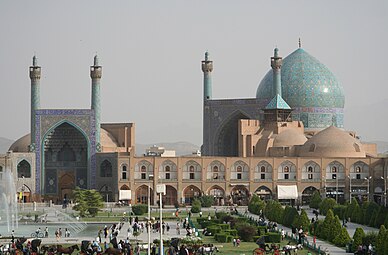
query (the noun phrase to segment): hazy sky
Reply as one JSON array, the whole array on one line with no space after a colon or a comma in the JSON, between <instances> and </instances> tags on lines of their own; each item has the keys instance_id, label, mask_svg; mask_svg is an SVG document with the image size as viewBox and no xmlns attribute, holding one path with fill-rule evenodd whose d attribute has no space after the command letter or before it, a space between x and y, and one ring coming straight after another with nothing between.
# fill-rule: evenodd
<instances>
[{"instance_id":1,"label":"hazy sky","mask_svg":"<svg viewBox=\"0 0 388 255\"><path fill-rule=\"evenodd\" d=\"M304 49L331 69L343 85L346 97L345 108L345 128L355 130L366 140L380 139L388 141L388 120L385 107L388 103L387 65L388 27L388 1L310 1L234 1L222 0L202 1L198 0L188 1L95 1L25 1L1 0L0 5L0 75L2 120L0 127L0 136L15 139L29 132L30 110L30 82L27 71L35 51L42 69L41 90L41 108L89 108L91 95L89 70L94 54L98 53L103 70L101 93L102 97L102 122L134 122L136 126L136 142L141 143L188 141L198 145L202 144L202 76L200 62L204 57L204 52L208 50L214 63L213 80L213 98L255 98L257 86L270 67L270 57L275 46L279 47L281 56L285 57L297 48L299 36ZM374 111L356 115L353 109L365 109L365 105Z\"/></svg>"}]
</instances>

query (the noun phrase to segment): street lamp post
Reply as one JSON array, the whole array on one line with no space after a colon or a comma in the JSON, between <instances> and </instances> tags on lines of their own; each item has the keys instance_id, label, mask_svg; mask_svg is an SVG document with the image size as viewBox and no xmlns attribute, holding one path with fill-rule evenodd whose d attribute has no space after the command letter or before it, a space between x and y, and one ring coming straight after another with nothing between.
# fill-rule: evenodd
<instances>
[{"instance_id":1,"label":"street lamp post","mask_svg":"<svg viewBox=\"0 0 388 255\"><path fill-rule=\"evenodd\" d=\"M352 188L351 183L352 185L351 180L351 176L350 175L348 176L349 180L349 189L350 201L350 205L352 202Z\"/></svg>"},{"instance_id":2,"label":"street lamp post","mask_svg":"<svg viewBox=\"0 0 388 255\"><path fill-rule=\"evenodd\" d=\"M387 206L387 183L388 175L387 178L382 177L380 178L384 180L384 193L383 191L384 199L384 204L386 208Z\"/></svg>"},{"instance_id":3,"label":"street lamp post","mask_svg":"<svg viewBox=\"0 0 388 255\"><path fill-rule=\"evenodd\" d=\"M151 182L153 179L153 175L151 174L149 174L150 185L149 183L148 188L148 222L147 226L148 230L148 245L147 254L150 255L151 253L151 227L150 229L151 221L151 215L150 204L151 188L150 186L152 182Z\"/></svg>"},{"instance_id":4,"label":"street lamp post","mask_svg":"<svg viewBox=\"0 0 388 255\"><path fill-rule=\"evenodd\" d=\"M162 194L165 194L166 192L166 185L164 184L158 184L157 187L157 193L159 193L159 197L160 213L160 225L159 229L160 235L160 242L159 255L163 255L164 254L163 249L163 245L162 222Z\"/></svg>"},{"instance_id":5,"label":"street lamp post","mask_svg":"<svg viewBox=\"0 0 388 255\"><path fill-rule=\"evenodd\" d=\"M367 200L369 203L370 199L369 197L370 193L369 195L370 183L370 179L373 177L369 176L368 178L366 177L363 179L367 180Z\"/></svg>"},{"instance_id":6,"label":"street lamp post","mask_svg":"<svg viewBox=\"0 0 388 255\"><path fill-rule=\"evenodd\" d=\"M336 203L338 203L338 175L336 175Z\"/></svg>"}]
</instances>

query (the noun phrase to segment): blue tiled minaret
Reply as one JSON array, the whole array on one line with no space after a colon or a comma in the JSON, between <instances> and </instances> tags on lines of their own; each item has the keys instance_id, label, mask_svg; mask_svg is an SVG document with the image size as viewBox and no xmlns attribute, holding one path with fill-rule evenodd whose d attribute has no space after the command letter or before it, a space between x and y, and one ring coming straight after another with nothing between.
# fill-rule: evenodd
<instances>
[{"instance_id":1,"label":"blue tiled minaret","mask_svg":"<svg viewBox=\"0 0 388 255\"><path fill-rule=\"evenodd\" d=\"M273 96L279 95L282 96L281 81L281 71L282 61L282 57L279 57L278 52L278 48L275 48L274 51L274 55L275 56L271 57L271 65L273 72L273 78L274 90L274 94Z\"/></svg>"},{"instance_id":2,"label":"blue tiled minaret","mask_svg":"<svg viewBox=\"0 0 388 255\"><path fill-rule=\"evenodd\" d=\"M204 88L203 93L203 143L201 151L203 155L209 155L208 147L209 149L211 145L211 142L209 138L210 130L211 117L209 111L210 113L210 109L208 105L208 104L212 98L212 84L211 73L213 70L213 62L209 60L209 53L205 51L205 60L202 61L202 70L204 74L203 87Z\"/></svg>"},{"instance_id":3,"label":"blue tiled minaret","mask_svg":"<svg viewBox=\"0 0 388 255\"><path fill-rule=\"evenodd\" d=\"M90 76L92 80L92 90L91 109L94 110L95 114L95 126L96 134L95 132L96 144L96 150L97 152L101 151L100 136L100 120L101 112L100 91L100 83L102 75L102 66L99 66L97 54L94 58L94 65L90 67Z\"/></svg>"},{"instance_id":4,"label":"blue tiled minaret","mask_svg":"<svg viewBox=\"0 0 388 255\"><path fill-rule=\"evenodd\" d=\"M40 85L41 71L41 67L39 66L38 65L36 56L33 56L33 62L29 69L29 74L31 81L31 128L31 138L29 150L31 151L35 151L35 138L36 134L35 129L35 111L39 109L40 107Z\"/></svg>"},{"instance_id":5,"label":"blue tiled minaret","mask_svg":"<svg viewBox=\"0 0 388 255\"><path fill-rule=\"evenodd\" d=\"M204 92L203 97L204 95L204 101L212 99L212 84L211 73L213 70L213 62L209 60L209 54L207 51L205 54L205 59L206 60L202 61L202 70L204 74Z\"/></svg>"}]
</instances>

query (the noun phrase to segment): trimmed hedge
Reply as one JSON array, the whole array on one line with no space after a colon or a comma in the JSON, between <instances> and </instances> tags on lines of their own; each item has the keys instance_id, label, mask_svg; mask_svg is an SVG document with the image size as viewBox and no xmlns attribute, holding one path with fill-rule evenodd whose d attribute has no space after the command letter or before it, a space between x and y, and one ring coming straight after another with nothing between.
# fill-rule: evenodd
<instances>
[{"instance_id":1,"label":"trimmed hedge","mask_svg":"<svg viewBox=\"0 0 388 255\"><path fill-rule=\"evenodd\" d=\"M237 237L237 230L235 229L230 229L228 230L224 230L223 232L235 237L236 235Z\"/></svg>"},{"instance_id":2,"label":"trimmed hedge","mask_svg":"<svg viewBox=\"0 0 388 255\"><path fill-rule=\"evenodd\" d=\"M147 213L148 209L148 206L146 205L140 204L136 204L138 205L133 205L132 208L132 212L136 215L141 215Z\"/></svg>"},{"instance_id":3,"label":"trimmed hedge","mask_svg":"<svg viewBox=\"0 0 388 255\"><path fill-rule=\"evenodd\" d=\"M217 224L217 226L218 226L223 230L229 230L230 229L230 225L228 224Z\"/></svg>"},{"instance_id":4,"label":"trimmed hedge","mask_svg":"<svg viewBox=\"0 0 388 255\"><path fill-rule=\"evenodd\" d=\"M207 231L211 233L211 235L215 235L216 234L221 233L221 228L219 226L215 225L212 225L207 227Z\"/></svg>"},{"instance_id":5,"label":"trimmed hedge","mask_svg":"<svg viewBox=\"0 0 388 255\"><path fill-rule=\"evenodd\" d=\"M227 243L232 242L232 241L234 237L230 235L229 235L226 233L219 233L215 235L215 240L222 243Z\"/></svg>"},{"instance_id":6,"label":"trimmed hedge","mask_svg":"<svg viewBox=\"0 0 388 255\"><path fill-rule=\"evenodd\" d=\"M273 232L269 232L265 235L268 237L268 242L271 243L280 243L281 241L281 235L282 234Z\"/></svg>"}]
</instances>

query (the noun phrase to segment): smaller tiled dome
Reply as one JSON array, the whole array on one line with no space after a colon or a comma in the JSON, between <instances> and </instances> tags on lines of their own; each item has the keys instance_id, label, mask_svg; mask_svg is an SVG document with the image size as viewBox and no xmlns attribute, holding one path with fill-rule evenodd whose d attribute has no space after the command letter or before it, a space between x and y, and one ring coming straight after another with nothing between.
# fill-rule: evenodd
<instances>
[{"instance_id":1,"label":"smaller tiled dome","mask_svg":"<svg viewBox=\"0 0 388 255\"><path fill-rule=\"evenodd\" d=\"M304 134L299 131L300 130L292 129L287 129L276 136L273 143L273 147L290 147L296 145L303 145L307 140L307 139Z\"/></svg>"},{"instance_id":2,"label":"smaller tiled dome","mask_svg":"<svg viewBox=\"0 0 388 255\"><path fill-rule=\"evenodd\" d=\"M306 157L366 157L366 154L364 150L360 141L352 136L347 132L333 126L331 126L321 131L315 135L304 144L300 149L299 156Z\"/></svg>"},{"instance_id":3,"label":"smaller tiled dome","mask_svg":"<svg viewBox=\"0 0 388 255\"><path fill-rule=\"evenodd\" d=\"M28 149L30 142L30 134L28 134L20 138L11 145L9 149L10 150L14 152L27 152L30 150ZM105 129L101 129L100 136L101 146L110 148L114 148L119 147L117 142L115 138L107 131Z\"/></svg>"},{"instance_id":4,"label":"smaller tiled dome","mask_svg":"<svg viewBox=\"0 0 388 255\"><path fill-rule=\"evenodd\" d=\"M10 151L17 152L27 152L29 151L28 147L30 144L31 137L30 134L26 134L26 135L20 138L13 143L8 150Z\"/></svg>"}]
</instances>

